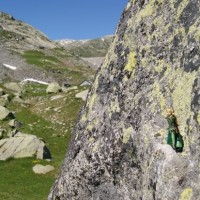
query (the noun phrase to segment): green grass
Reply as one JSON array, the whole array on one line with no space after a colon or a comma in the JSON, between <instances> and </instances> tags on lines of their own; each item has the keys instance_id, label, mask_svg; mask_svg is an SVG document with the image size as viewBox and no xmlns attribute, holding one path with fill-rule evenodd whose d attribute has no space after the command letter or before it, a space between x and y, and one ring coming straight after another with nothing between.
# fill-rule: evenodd
<instances>
[{"instance_id":1,"label":"green grass","mask_svg":"<svg viewBox=\"0 0 200 200\"><path fill-rule=\"evenodd\" d=\"M0 184L0 200L46 200L50 189L53 184L61 166L65 154L69 144L71 131L75 123L78 114L84 102L79 99L75 99L75 94L87 88L88 87L80 87L76 90L68 91L70 92L48 95L45 93L46 87L36 84L29 84L25 86L26 90L23 98L27 100L31 98L31 104L20 104L12 101L8 106L9 110L15 111L17 121L24 123L20 130L22 133L33 134L44 139L47 147L50 151L53 159L50 163L42 160L37 160L34 158L14 159L10 159L6 161L0 161L0 169L1 173ZM55 167L55 171L49 173L45 175L35 175L31 168L37 163L45 165L49 164ZM54 117L65 122L65 126L53 122L51 117ZM52 101L50 97L63 94L63 98L57 99ZM52 109L62 106L62 112L56 112ZM5 128L8 128L6 120L5 122L0 122L0 126L4 125ZM44 110L49 107L52 107L48 112ZM37 101L39 97L41 101ZM38 110L42 110L41 114Z\"/></svg>"},{"instance_id":2,"label":"green grass","mask_svg":"<svg viewBox=\"0 0 200 200\"><path fill-rule=\"evenodd\" d=\"M48 69L53 69L59 65L62 65L62 62L61 61L57 59L57 57L45 55L42 51L30 50L29 51L25 51L23 55L23 57L26 61L27 63L36 65L37 66L41 68Z\"/></svg>"},{"instance_id":3,"label":"green grass","mask_svg":"<svg viewBox=\"0 0 200 200\"><path fill-rule=\"evenodd\" d=\"M7 40L15 38L20 36L20 35L14 32L9 31L5 30L0 30L0 40Z\"/></svg>"},{"instance_id":4,"label":"green grass","mask_svg":"<svg viewBox=\"0 0 200 200\"><path fill-rule=\"evenodd\" d=\"M71 57L72 60L69 62L69 54L67 54L66 50L57 48L58 49L55 49L51 50L51 57L50 55L46 55L44 52L40 51L33 50L25 51L23 55L22 55L24 59L25 59L27 63L35 65L38 67L48 71L59 72L59 76L63 79L69 79L69 83L72 84L79 84L83 81L88 79L88 77L94 74L94 70L90 68L82 66L76 66L72 65L73 61L71 61L76 58Z\"/></svg>"},{"instance_id":5,"label":"green grass","mask_svg":"<svg viewBox=\"0 0 200 200\"><path fill-rule=\"evenodd\" d=\"M49 192L50 187L51 187L54 180L54 174L42 175L37 175L32 171L32 167L36 164L31 158L28 158L24 159L20 159L16 160L12 159L3 163L1 160L0 165L1 176L0 181L0 199L3 200L46 200ZM41 164L47 164L49 163L43 161Z\"/></svg>"},{"instance_id":6,"label":"green grass","mask_svg":"<svg viewBox=\"0 0 200 200\"><path fill-rule=\"evenodd\" d=\"M33 83L29 84L25 84L24 89L26 98L33 97L42 96L46 97L44 96L48 96L48 94L46 92L47 85L43 85L36 83Z\"/></svg>"}]
</instances>

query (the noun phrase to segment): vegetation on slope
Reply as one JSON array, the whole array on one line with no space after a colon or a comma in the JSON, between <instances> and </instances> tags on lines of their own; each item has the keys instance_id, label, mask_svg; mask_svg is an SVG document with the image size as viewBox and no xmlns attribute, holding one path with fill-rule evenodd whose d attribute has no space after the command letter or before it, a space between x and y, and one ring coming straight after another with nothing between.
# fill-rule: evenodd
<instances>
[{"instance_id":1,"label":"vegetation on slope","mask_svg":"<svg viewBox=\"0 0 200 200\"><path fill-rule=\"evenodd\" d=\"M77 117L78 113L84 102L80 99L75 99L75 94L87 88L85 87L79 87L76 89L61 93L50 95L46 93L46 86L35 84L28 84L24 87L26 92L23 95L24 103L20 103L12 102L8 104L8 108L13 111L15 111L16 119L24 124L19 131L29 134L33 134L41 138L43 138L52 155L53 160L49 164L49 162L33 158L17 159L11 159L7 161L0 161L0 170L3 172L0 181L0 195L2 200L28 200L26 199L35 200L45 200L58 172L65 154L69 143L70 135ZM56 169L56 170L45 175L37 175L33 173L32 168L37 163L45 165L53 165ZM0 122L0 126L9 129L6 121Z\"/></svg>"}]
</instances>

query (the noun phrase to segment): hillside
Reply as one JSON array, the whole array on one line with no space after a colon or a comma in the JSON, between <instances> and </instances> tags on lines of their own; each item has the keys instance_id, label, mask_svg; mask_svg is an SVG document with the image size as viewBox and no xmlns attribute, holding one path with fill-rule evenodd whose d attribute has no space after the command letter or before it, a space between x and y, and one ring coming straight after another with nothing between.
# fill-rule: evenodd
<instances>
[{"instance_id":1,"label":"hillside","mask_svg":"<svg viewBox=\"0 0 200 200\"><path fill-rule=\"evenodd\" d=\"M6 13L0 12L0 42L1 40L0 49L0 65L2 69L0 75L0 79L7 80L13 80L20 81L26 78L32 78L37 79L48 82L57 81L61 83L66 82L70 84L79 84L83 81L88 79L92 81L93 75L96 72L90 66L90 64L79 57L66 50L56 42L50 40L41 32L30 25L26 23L16 19L12 16ZM16 68L16 70L6 68L4 64L12 66Z\"/></svg>"},{"instance_id":2,"label":"hillside","mask_svg":"<svg viewBox=\"0 0 200 200\"><path fill-rule=\"evenodd\" d=\"M63 40L57 41L59 44L65 48L70 52L75 55L82 57L105 57L113 39L113 38L112 34L111 36L106 36L104 37L91 40Z\"/></svg>"},{"instance_id":3,"label":"hillside","mask_svg":"<svg viewBox=\"0 0 200 200\"><path fill-rule=\"evenodd\" d=\"M113 39L113 36L111 35L109 36L107 36L100 38L89 40L62 40L56 41L57 43L63 47L72 55L76 56L81 57L81 59L85 61L90 66L95 70L99 68L103 62L104 58L107 53Z\"/></svg>"},{"instance_id":4,"label":"hillside","mask_svg":"<svg viewBox=\"0 0 200 200\"><path fill-rule=\"evenodd\" d=\"M199 101L200 81L200 57L199 42L200 36L199 32L200 24L200 0L169 0L141 0L130 0L122 15L112 44L101 68L96 76L85 105L73 132L70 144L58 176L48 196L48 200L97 200L177 200L200 200L200 145L199 141L200 125ZM184 146L183 152L177 152L170 145L166 144L166 138L168 134L178 134L178 129L183 138ZM169 107L173 108L178 121L173 121L173 126L167 124L166 111Z\"/></svg>"}]
</instances>

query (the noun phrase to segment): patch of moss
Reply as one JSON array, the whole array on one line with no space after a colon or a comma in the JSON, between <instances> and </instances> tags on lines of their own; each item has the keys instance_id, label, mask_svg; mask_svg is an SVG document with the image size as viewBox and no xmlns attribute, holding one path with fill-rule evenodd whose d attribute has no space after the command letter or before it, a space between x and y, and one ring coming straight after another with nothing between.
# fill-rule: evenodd
<instances>
[{"instance_id":1,"label":"patch of moss","mask_svg":"<svg viewBox=\"0 0 200 200\"><path fill-rule=\"evenodd\" d=\"M23 58L27 60L25 61L30 64L33 64L39 67L44 68L49 68L47 69L53 68L56 66L54 65L61 64L61 63L56 57L52 56L48 56L43 53L44 52L33 50L28 50L30 51L25 51L23 55Z\"/></svg>"}]
</instances>

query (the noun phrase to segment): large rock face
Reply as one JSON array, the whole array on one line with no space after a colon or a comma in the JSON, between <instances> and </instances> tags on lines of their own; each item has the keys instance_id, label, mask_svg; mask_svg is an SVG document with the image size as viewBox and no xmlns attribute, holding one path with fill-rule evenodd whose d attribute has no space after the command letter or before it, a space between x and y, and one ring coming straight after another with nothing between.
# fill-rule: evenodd
<instances>
[{"instance_id":1,"label":"large rock face","mask_svg":"<svg viewBox=\"0 0 200 200\"><path fill-rule=\"evenodd\" d=\"M200 0L194 0L139 0L130 0L122 15L120 22L117 28L115 38L101 69L97 74L96 79L91 90L85 106L81 112L79 121L74 130L70 147L62 166L61 171L49 195L48 200L98 200L111 200L195 200L200 199L200 134L199 130L200 120L199 106L200 102L200 82L199 71L200 61L199 42L200 34L199 30L200 26ZM169 106L173 106L180 125L179 128L185 143L184 152L176 153L170 146L166 144L167 126L165 118L165 111Z\"/></svg>"}]
</instances>

